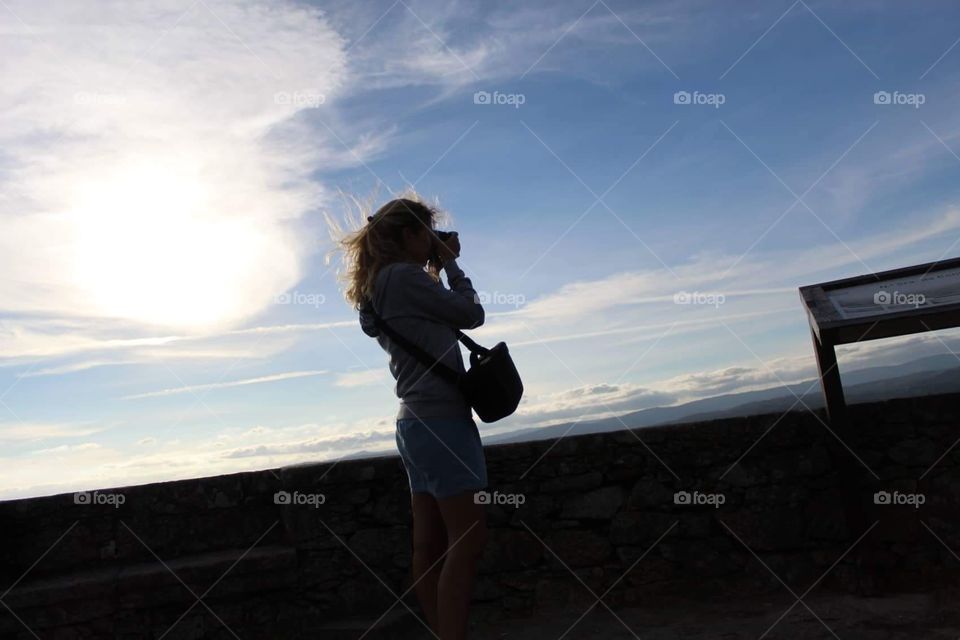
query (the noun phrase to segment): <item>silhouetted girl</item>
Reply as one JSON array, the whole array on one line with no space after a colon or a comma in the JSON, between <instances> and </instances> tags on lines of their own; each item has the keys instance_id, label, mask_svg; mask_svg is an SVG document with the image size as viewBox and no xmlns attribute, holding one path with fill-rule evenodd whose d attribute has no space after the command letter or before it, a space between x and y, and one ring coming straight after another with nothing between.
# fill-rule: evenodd
<instances>
[{"instance_id":1,"label":"silhouetted girl","mask_svg":"<svg viewBox=\"0 0 960 640\"><path fill-rule=\"evenodd\" d=\"M427 621L442 640L460 640L466 637L467 615L477 564L487 540L484 506L475 502L475 492L487 486L486 464L479 433L470 408L459 389L420 362L376 326L372 310L396 332L454 370L464 372L464 365L455 329L472 329L483 324L485 315L471 282L457 263L461 245L456 234L443 243L433 230L439 211L414 196L389 201L367 218L364 226L340 240L346 264L347 299L358 311L362 331L374 338L389 355L389 369L396 381L395 392L401 401L396 424L396 443L409 480L413 517L413 581ZM445 270L449 288L442 286L438 271Z\"/></svg>"}]
</instances>

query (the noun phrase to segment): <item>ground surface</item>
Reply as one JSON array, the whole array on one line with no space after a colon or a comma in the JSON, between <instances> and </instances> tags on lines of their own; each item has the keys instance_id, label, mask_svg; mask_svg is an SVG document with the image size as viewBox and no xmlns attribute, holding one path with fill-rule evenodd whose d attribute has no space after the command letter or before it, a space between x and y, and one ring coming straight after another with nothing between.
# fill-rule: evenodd
<instances>
[{"instance_id":1,"label":"ground surface","mask_svg":"<svg viewBox=\"0 0 960 640\"><path fill-rule=\"evenodd\" d=\"M659 604L655 607L616 610L616 616L600 604L581 619L581 611L552 612L527 619L504 620L478 625L470 635L470 640L560 640L589 639L698 640L783 639L796 640L840 638L844 640L959 639L960 635L960 611L954 602L923 594L915 594L870 598L847 595L810 595L787 612L795 600L787 594L785 598L760 598L750 601L737 600L688 603ZM424 630L424 638L431 636Z\"/></svg>"}]
</instances>

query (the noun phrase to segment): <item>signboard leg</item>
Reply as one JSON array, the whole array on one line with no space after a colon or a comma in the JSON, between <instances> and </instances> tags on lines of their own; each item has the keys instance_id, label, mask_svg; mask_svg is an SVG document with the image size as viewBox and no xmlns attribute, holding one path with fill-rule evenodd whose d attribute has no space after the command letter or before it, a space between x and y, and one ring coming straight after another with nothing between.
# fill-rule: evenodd
<instances>
[{"instance_id":1,"label":"signboard leg","mask_svg":"<svg viewBox=\"0 0 960 640\"><path fill-rule=\"evenodd\" d=\"M833 344L822 344L815 333L811 329L811 334L817 361L819 375L828 418L831 424L835 426L842 426L846 419L846 406L835 351Z\"/></svg>"}]
</instances>

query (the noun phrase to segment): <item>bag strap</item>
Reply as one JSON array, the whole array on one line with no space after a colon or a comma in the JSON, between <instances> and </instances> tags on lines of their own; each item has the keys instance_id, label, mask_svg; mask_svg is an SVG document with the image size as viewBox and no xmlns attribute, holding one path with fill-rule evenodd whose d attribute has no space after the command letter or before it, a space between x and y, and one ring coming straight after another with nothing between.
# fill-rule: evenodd
<instances>
[{"instance_id":1,"label":"bag strap","mask_svg":"<svg viewBox=\"0 0 960 640\"><path fill-rule=\"evenodd\" d=\"M460 385L461 375L453 369L443 363L403 336L387 324L373 309L371 304L368 310L374 319L375 325L424 365L428 371L433 370L445 380L458 386Z\"/></svg>"},{"instance_id":2,"label":"bag strap","mask_svg":"<svg viewBox=\"0 0 960 640\"><path fill-rule=\"evenodd\" d=\"M458 340L466 346L470 350L472 354L486 355L490 350L481 346L463 333L462 331L456 330Z\"/></svg>"},{"instance_id":3,"label":"bag strap","mask_svg":"<svg viewBox=\"0 0 960 640\"><path fill-rule=\"evenodd\" d=\"M366 309L373 317L375 325L422 363L428 371L433 370L445 380L454 384L460 386L463 375L449 367L403 336L390 326L378 315L374 309L372 300L367 299ZM482 347L458 329L454 331L458 339L462 343L470 350L472 355L486 355L490 350ZM392 273L388 273L384 288L389 283L389 279Z\"/></svg>"}]
</instances>

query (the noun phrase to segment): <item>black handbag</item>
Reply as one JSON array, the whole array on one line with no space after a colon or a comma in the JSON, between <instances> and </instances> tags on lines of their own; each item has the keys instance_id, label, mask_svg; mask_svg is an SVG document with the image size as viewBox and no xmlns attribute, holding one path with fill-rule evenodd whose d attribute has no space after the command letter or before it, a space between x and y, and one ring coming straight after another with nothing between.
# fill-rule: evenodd
<instances>
[{"instance_id":1,"label":"black handbag","mask_svg":"<svg viewBox=\"0 0 960 640\"><path fill-rule=\"evenodd\" d=\"M455 330L457 337L471 352L469 369L464 375L444 364L394 330L369 305L368 310L374 319L376 326L433 372L457 386L480 419L486 423L494 422L512 414L518 406L523 393L523 384L506 344L500 341L491 349L482 347L459 330Z\"/></svg>"}]
</instances>

